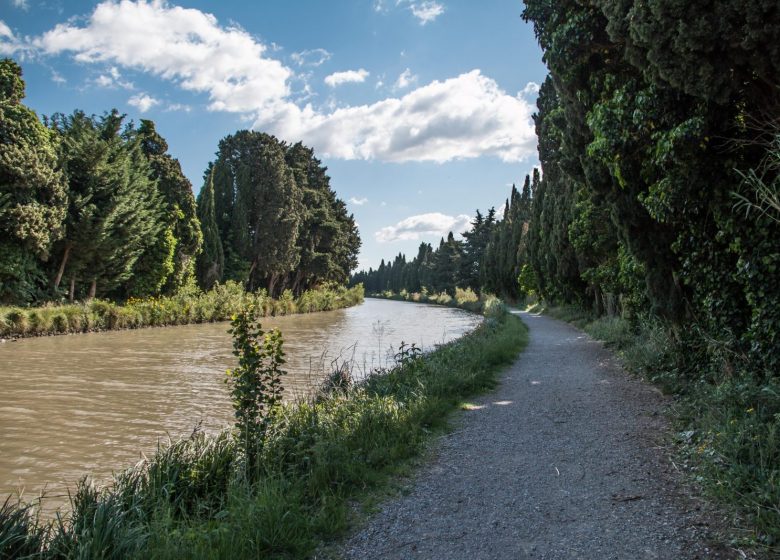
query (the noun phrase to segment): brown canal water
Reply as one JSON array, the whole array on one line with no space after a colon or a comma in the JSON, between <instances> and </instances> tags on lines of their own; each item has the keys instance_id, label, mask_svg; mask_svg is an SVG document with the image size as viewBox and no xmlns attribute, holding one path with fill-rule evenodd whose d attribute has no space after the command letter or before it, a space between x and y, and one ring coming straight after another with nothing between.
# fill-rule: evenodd
<instances>
[{"instance_id":1,"label":"brown canal water","mask_svg":"<svg viewBox=\"0 0 780 560\"><path fill-rule=\"evenodd\" d=\"M182 326L27 339L0 344L0 501L21 491L24 501L33 501L45 490L44 510L67 504L67 492L85 473L100 481L109 481L111 473L132 466L143 454L153 453L159 441L187 436L197 424L210 433L230 426L233 419L225 372L236 364L227 323ZM477 326L482 318L460 310L436 306L370 299L361 305L344 310L262 319L263 328L277 327L282 331L288 363L284 382L287 399L302 398L320 386L334 359L352 360L356 377L373 368L390 364L392 352L403 341L427 348L459 337Z\"/></svg>"}]
</instances>

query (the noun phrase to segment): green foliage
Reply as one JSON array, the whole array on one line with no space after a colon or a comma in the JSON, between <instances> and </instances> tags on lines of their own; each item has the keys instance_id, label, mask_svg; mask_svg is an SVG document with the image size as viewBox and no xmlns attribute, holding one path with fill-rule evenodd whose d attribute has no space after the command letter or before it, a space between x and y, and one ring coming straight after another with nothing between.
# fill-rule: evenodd
<instances>
[{"instance_id":1,"label":"green foliage","mask_svg":"<svg viewBox=\"0 0 780 560\"><path fill-rule=\"evenodd\" d=\"M45 542L46 534L46 528L39 521L37 514L32 506L18 502L14 503L9 495L0 508L0 560L11 560L19 558L35 558Z\"/></svg>"},{"instance_id":2,"label":"green foliage","mask_svg":"<svg viewBox=\"0 0 780 560\"><path fill-rule=\"evenodd\" d=\"M21 104L24 94L24 83L21 78L21 68L9 59L1 59L0 64L0 303L25 303L38 295L46 284L41 264L49 258L53 243L61 237L67 201L65 182L57 160L57 141L50 132L42 125L33 111Z\"/></svg>"},{"instance_id":3,"label":"green foliage","mask_svg":"<svg viewBox=\"0 0 780 560\"><path fill-rule=\"evenodd\" d=\"M261 132L240 131L221 140L216 162L209 164L198 204L177 159L172 157L154 122L142 119L139 126L124 123L125 117L114 110L97 117L74 111L72 115L56 114L42 124L30 109L21 104L25 92L20 67L8 58L0 60L0 304L32 304L55 300L101 297L115 300L174 294L197 280L204 290L233 279L252 291L263 287L275 298L290 289L295 297L326 283L345 283L357 263L360 240L355 221L331 187L326 167L302 144L289 145Z\"/></svg>"},{"instance_id":4,"label":"green foliage","mask_svg":"<svg viewBox=\"0 0 780 560\"><path fill-rule=\"evenodd\" d=\"M238 367L227 372L232 396L236 419L237 441L243 450L247 466L246 475L254 480L259 453L262 447L275 410L281 403L283 390L281 383L282 377L286 372L280 368L285 363L282 336L277 328L266 334L256 319L256 310L250 306L233 316L229 332L233 338L233 354L238 357Z\"/></svg>"},{"instance_id":5,"label":"green foliage","mask_svg":"<svg viewBox=\"0 0 780 560\"><path fill-rule=\"evenodd\" d=\"M377 270L360 271L350 278L350 285L364 284L369 294L412 292L418 293L424 290L448 294L451 299L459 289L502 294L512 299L526 297L526 293L519 290L517 278L529 258L527 242L532 206L532 185L538 185L540 175L535 171L532 179L527 175L521 195L513 185L511 198L507 202L504 220L496 220L496 210L492 207L485 216L478 210L469 230L463 233L463 241L455 239L453 232L449 232L446 240L442 238L436 250L429 243L421 243L416 257L409 262L403 253L386 263L383 259Z\"/></svg>"},{"instance_id":6,"label":"green foliage","mask_svg":"<svg viewBox=\"0 0 780 560\"><path fill-rule=\"evenodd\" d=\"M780 363L780 254L776 188L778 173L776 113L780 105L777 40L780 14L772 1L679 2L675 0L598 2L526 0L525 18L533 24L551 75L540 91L536 121L543 178L534 195L528 245L540 295L551 302L591 307L593 315L577 318L591 333L610 340L628 361L669 389L683 392L695 411L685 431L713 433L699 440L706 452L695 453L705 483L753 513L759 530L770 540L777 539L776 472L767 462L775 458L774 413L780 401L774 388ZM744 385L750 394L763 394L766 414L744 415L751 406L737 387Z\"/></svg>"},{"instance_id":7,"label":"green foliage","mask_svg":"<svg viewBox=\"0 0 780 560\"><path fill-rule=\"evenodd\" d=\"M233 282L217 285L209 292L202 292L197 288L184 289L172 296L129 298L123 305L107 300L95 299L81 303L63 305L51 304L36 308L16 308L0 307L0 337L12 337L87 332L97 330L131 329L152 326L177 325L228 320L245 306L252 305L263 315L282 315L296 313L305 313L349 307L363 302L363 286L357 286L350 289L340 286L328 285L305 292L299 298L293 298L291 294L279 299L269 298L266 292L247 293L240 284Z\"/></svg>"},{"instance_id":8,"label":"green foliage","mask_svg":"<svg viewBox=\"0 0 780 560\"><path fill-rule=\"evenodd\" d=\"M219 280L223 274L225 264L222 243L216 221L213 179L214 175L214 168L207 175L206 183L201 190L198 196L198 206L197 215L201 225L203 234L203 250L197 257L197 263L196 267L198 282L206 290L211 289Z\"/></svg>"},{"instance_id":9,"label":"green foliage","mask_svg":"<svg viewBox=\"0 0 780 560\"><path fill-rule=\"evenodd\" d=\"M221 140L217 159L208 169L206 181L213 186L213 221L211 217L211 195L208 190L201 194L200 213L208 246L198 265L201 285L207 287L209 282L232 279L245 283L249 289L264 287L274 298L289 288L295 296L324 282L346 282L350 272L357 264L356 258L360 242L354 218L347 214L346 205L336 197L325 169L310 149L299 143L290 146L267 134L247 131L240 131Z\"/></svg>"}]
</instances>

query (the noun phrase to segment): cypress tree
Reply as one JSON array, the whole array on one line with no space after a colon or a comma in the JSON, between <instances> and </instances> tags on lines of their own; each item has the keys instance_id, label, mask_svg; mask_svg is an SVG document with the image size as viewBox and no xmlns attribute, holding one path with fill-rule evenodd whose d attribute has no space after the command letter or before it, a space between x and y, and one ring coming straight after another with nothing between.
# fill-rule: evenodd
<instances>
[{"instance_id":1,"label":"cypress tree","mask_svg":"<svg viewBox=\"0 0 780 560\"><path fill-rule=\"evenodd\" d=\"M201 226L203 238L203 248L197 259L197 273L199 284L206 290L211 289L215 283L221 281L224 265L224 254L216 220L214 192L214 168L207 174L206 182L199 194L197 202L197 215Z\"/></svg>"}]
</instances>

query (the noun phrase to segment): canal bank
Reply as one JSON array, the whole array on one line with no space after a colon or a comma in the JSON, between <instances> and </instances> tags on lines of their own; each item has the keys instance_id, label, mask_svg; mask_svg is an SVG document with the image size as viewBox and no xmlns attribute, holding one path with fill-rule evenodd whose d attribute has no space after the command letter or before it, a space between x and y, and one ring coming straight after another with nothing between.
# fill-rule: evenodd
<instances>
[{"instance_id":1,"label":"canal bank","mask_svg":"<svg viewBox=\"0 0 780 560\"><path fill-rule=\"evenodd\" d=\"M252 482L240 475L240 461L231 438L211 438L202 433L161 451L135 469L119 477L113 489L96 494L84 488L78 493L82 504L72 521L56 529L55 541L64 540L79 548L88 547L98 538L120 553L108 557L204 558L307 557L322 542L342 534L348 526L352 508L348 505L383 487L389 477L402 471L421 451L431 436L446 427L448 414L473 394L494 385L498 372L513 360L525 343L525 328L519 320L505 313L502 305L493 307L487 320L471 333L422 357L342 392L334 393L314 401L289 404L280 409L263 446L261 468ZM96 526L98 514L119 521L110 527Z\"/></svg>"},{"instance_id":2,"label":"canal bank","mask_svg":"<svg viewBox=\"0 0 780 560\"><path fill-rule=\"evenodd\" d=\"M4 429L0 444L0 488L5 495L23 489L27 499L32 499L45 487L49 505L67 504L67 491L86 473L104 482L113 471L135 464L143 453L153 454L159 442L188 436L195 426L212 435L233 424L233 412L224 372L235 365L227 322L159 328L103 332L80 336L30 338L0 345L0 376L5 392L0 407L0 425ZM306 397L333 368L333 361L351 361L354 375L392 364L392 355L402 342L428 348L457 338L477 327L481 317L456 309L367 299L362 305L327 312L263 318L264 328L278 327L284 335L288 374L284 381L288 401Z\"/></svg>"}]
</instances>

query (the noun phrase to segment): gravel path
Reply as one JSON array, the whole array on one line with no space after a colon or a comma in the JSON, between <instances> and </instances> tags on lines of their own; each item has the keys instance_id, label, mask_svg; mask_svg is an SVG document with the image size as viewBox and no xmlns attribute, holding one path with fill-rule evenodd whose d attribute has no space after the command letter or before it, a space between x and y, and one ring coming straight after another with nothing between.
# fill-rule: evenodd
<instances>
[{"instance_id":1,"label":"gravel path","mask_svg":"<svg viewBox=\"0 0 780 560\"><path fill-rule=\"evenodd\" d=\"M476 400L476 408L460 414L455 431L436 443L431 461L410 481L407 495L389 501L343 548L344 557L358 559L420 558L441 559L656 559L729 558L729 551L708 548L710 514L686 492L661 444L666 427L663 411L666 401L655 389L624 374L608 350L573 327L550 318L522 313L531 333L529 347L505 375L497 391Z\"/></svg>"}]
</instances>

